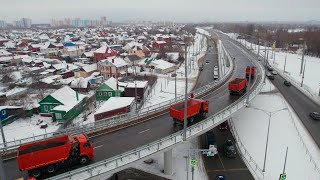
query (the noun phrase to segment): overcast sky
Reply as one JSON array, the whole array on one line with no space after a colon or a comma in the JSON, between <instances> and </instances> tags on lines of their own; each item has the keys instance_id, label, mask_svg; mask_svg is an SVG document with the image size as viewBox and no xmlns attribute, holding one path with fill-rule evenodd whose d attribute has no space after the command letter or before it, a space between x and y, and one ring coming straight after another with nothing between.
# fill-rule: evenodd
<instances>
[{"instance_id":1,"label":"overcast sky","mask_svg":"<svg viewBox=\"0 0 320 180\"><path fill-rule=\"evenodd\" d=\"M100 19L101 16L105 16L110 20L114 21L135 20L173 20L177 22L217 21L297 21L320 20L320 0L111 0L21 0L0 0L0 19L8 21L12 21L23 17L27 17L32 19L34 23L39 23L50 22L52 18L61 19L66 17L75 18Z\"/></svg>"}]
</instances>

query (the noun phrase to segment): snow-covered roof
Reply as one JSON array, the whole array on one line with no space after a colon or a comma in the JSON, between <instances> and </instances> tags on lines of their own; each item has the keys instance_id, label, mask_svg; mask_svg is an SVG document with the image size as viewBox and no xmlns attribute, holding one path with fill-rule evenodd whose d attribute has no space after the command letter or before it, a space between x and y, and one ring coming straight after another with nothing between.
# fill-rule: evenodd
<instances>
[{"instance_id":1,"label":"snow-covered roof","mask_svg":"<svg viewBox=\"0 0 320 180\"><path fill-rule=\"evenodd\" d=\"M97 70L97 64L95 63L93 64L87 65L82 67L82 69L86 72L98 71Z\"/></svg>"},{"instance_id":2,"label":"snow-covered roof","mask_svg":"<svg viewBox=\"0 0 320 180\"><path fill-rule=\"evenodd\" d=\"M161 59L153 61L152 60L151 65L152 65L156 67L158 69L167 69L173 67L175 67L175 65L166 61L165 61Z\"/></svg>"},{"instance_id":3,"label":"snow-covered roof","mask_svg":"<svg viewBox=\"0 0 320 180\"><path fill-rule=\"evenodd\" d=\"M93 51L89 51L91 52L86 52L83 54L87 57L93 57Z\"/></svg>"},{"instance_id":4,"label":"snow-covered roof","mask_svg":"<svg viewBox=\"0 0 320 180\"><path fill-rule=\"evenodd\" d=\"M88 84L89 80L86 78L81 77L76 79L75 79L71 82L70 87L73 88L88 88Z\"/></svg>"},{"instance_id":5,"label":"snow-covered roof","mask_svg":"<svg viewBox=\"0 0 320 180\"><path fill-rule=\"evenodd\" d=\"M166 41L156 41L157 44L166 44Z\"/></svg>"},{"instance_id":6,"label":"snow-covered roof","mask_svg":"<svg viewBox=\"0 0 320 180\"><path fill-rule=\"evenodd\" d=\"M78 101L77 98L76 91L75 91L68 86L65 86L63 87L51 94L51 96L66 106L73 107L76 105L85 98L86 98L86 95L80 94L78 92Z\"/></svg>"},{"instance_id":7,"label":"snow-covered roof","mask_svg":"<svg viewBox=\"0 0 320 180\"><path fill-rule=\"evenodd\" d=\"M135 87L139 88L143 88L147 86L148 85L148 81L135 81L133 82L129 82L126 87L129 88L135 88Z\"/></svg>"},{"instance_id":8,"label":"snow-covered roof","mask_svg":"<svg viewBox=\"0 0 320 180\"><path fill-rule=\"evenodd\" d=\"M125 107L129 106L134 103L134 97L111 97L93 114L98 114L109 111Z\"/></svg>"},{"instance_id":9,"label":"snow-covered roof","mask_svg":"<svg viewBox=\"0 0 320 180\"><path fill-rule=\"evenodd\" d=\"M103 62L107 61L111 64L112 64L117 67L122 67L128 65L128 63L121 58L119 57L111 56L113 57L109 57L106 59L100 61Z\"/></svg>"},{"instance_id":10,"label":"snow-covered roof","mask_svg":"<svg viewBox=\"0 0 320 180\"><path fill-rule=\"evenodd\" d=\"M107 53L105 52L110 53L112 52L112 49L106 46L103 46L98 49L93 52L96 53L101 53L99 54L103 53Z\"/></svg>"},{"instance_id":11,"label":"snow-covered roof","mask_svg":"<svg viewBox=\"0 0 320 180\"><path fill-rule=\"evenodd\" d=\"M54 69L58 70L67 69L67 64L61 63L57 64L54 64L52 65Z\"/></svg>"},{"instance_id":12,"label":"snow-covered roof","mask_svg":"<svg viewBox=\"0 0 320 180\"><path fill-rule=\"evenodd\" d=\"M6 92L6 96L9 97L9 96L13 96L20 93L25 92L29 89L28 88L14 87L16 88L9 90L11 91Z\"/></svg>"},{"instance_id":13,"label":"snow-covered roof","mask_svg":"<svg viewBox=\"0 0 320 180\"><path fill-rule=\"evenodd\" d=\"M118 83L117 81L118 80L112 77L111 77L106 81L103 83L105 84L114 90L117 90L117 82L118 84L119 85L119 81ZM119 90L123 91L124 90L123 87L118 86L120 87L118 87L118 91Z\"/></svg>"},{"instance_id":14,"label":"snow-covered roof","mask_svg":"<svg viewBox=\"0 0 320 180\"><path fill-rule=\"evenodd\" d=\"M19 109L24 107L21 106L0 106L0 111L4 109Z\"/></svg>"},{"instance_id":15,"label":"snow-covered roof","mask_svg":"<svg viewBox=\"0 0 320 180\"><path fill-rule=\"evenodd\" d=\"M9 56L13 54L5 50L1 50L0 48L0 56Z\"/></svg>"}]
</instances>

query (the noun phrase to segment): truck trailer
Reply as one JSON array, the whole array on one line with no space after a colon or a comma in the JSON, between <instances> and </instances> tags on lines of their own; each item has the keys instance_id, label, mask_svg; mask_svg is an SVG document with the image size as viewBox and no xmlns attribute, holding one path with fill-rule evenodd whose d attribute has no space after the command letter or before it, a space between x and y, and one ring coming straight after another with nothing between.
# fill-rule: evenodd
<instances>
[{"instance_id":1,"label":"truck trailer","mask_svg":"<svg viewBox=\"0 0 320 180\"><path fill-rule=\"evenodd\" d=\"M18 149L17 156L17 160L18 166L20 171L28 171L29 176L32 177L38 178L44 173L51 174L58 170L59 168L72 166L78 164L87 164L94 156L94 150L92 145L87 136L83 134L81 134L74 136L70 135L66 135L52 138L41 141L34 142L27 144L21 145Z\"/></svg>"},{"instance_id":2,"label":"truck trailer","mask_svg":"<svg viewBox=\"0 0 320 180\"><path fill-rule=\"evenodd\" d=\"M256 67L254 66L249 67L251 66L247 66L246 69L245 73L246 71L246 78L249 78L250 74L252 79L253 77L254 79L256 71ZM250 70L251 67L251 72Z\"/></svg>"},{"instance_id":3,"label":"truck trailer","mask_svg":"<svg viewBox=\"0 0 320 180\"><path fill-rule=\"evenodd\" d=\"M204 118L209 108L209 104L207 100L191 98L187 100L187 117L188 123L192 123L196 118ZM184 114L185 102L181 102L179 103L178 103L171 105L169 109L170 113L170 115L175 123L183 124L184 120Z\"/></svg>"},{"instance_id":4,"label":"truck trailer","mask_svg":"<svg viewBox=\"0 0 320 180\"><path fill-rule=\"evenodd\" d=\"M229 82L228 86L229 92L230 90L230 95L234 95L233 94L237 95L241 95L245 93L246 91L246 89L248 84L247 79L241 78L237 78Z\"/></svg>"}]
</instances>

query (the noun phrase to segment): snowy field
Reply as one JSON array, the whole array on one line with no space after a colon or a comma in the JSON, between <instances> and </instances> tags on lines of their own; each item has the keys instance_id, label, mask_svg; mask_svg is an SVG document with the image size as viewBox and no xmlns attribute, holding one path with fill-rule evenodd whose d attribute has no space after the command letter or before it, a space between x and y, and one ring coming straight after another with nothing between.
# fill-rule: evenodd
<instances>
[{"instance_id":1,"label":"snowy field","mask_svg":"<svg viewBox=\"0 0 320 180\"><path fill-rule=\"evenodd\" d=\"M309 160L314 159L316 164L320 164L320 151L310 135L292 109L274 86L268 80L261 94L256 97L251 103L250 107L242 109L235 114L232 120L233 123L242 143L250 155L260 168L263 169L264 157L267 134L268 121L269 115L266 113L271 112L269 140L265 171L265 179L271 180L278 179L283 170L286 149L288 146L288 154L286 168L287 177L291 180L299 180L303 179L308 180L316 180L320 179L320 172L315 169L315 165ZM255 174L251 168L252 174Z\"/></svg>"},{"instance_id":2,"label":"snowy field","mask_svg":"<svg viewBox=\"0 0 320 180\"><path fill-rule=\"evenodd\" d=\"M190 141L188 141L174 148L172 152L173 154L173 159L172 157L173 165L172 163L173 169L173 174L171 175L165 175L165 174L161 172L164 168L164 154L162 153L153 157L154 163L149 165L150 164L145 164L144 162L132 163L135 164L131 167L138 169L157 175L165 177L170 179L177 180L187 180L186 158L184 158L188 156L188 150L191 149L196 149L200 148L198 146L199 142L198 142L197 137L189 142ZM198 166L194 168L194 180L206 180L208 179L205 168L203 163L201 154L197 153L195 157L198 161ZM188 160L188 179L191 180L191 168Z\"/></svg>"},{"instance_id":3,"label":"snowy field","mask_svg":"<svg viewBox=\"0 0 320 180\"><path fill-rule=\"evenodd\" d=\"M267 49L268 58L269 64L276 68L277 71L283 75L293 83L300 88L302 81L302 74L300 74L301 64L302 58L302 54L298 54L288 53L278 50L276 50L275 54L276 55L272 56L272 48L270 47L260 46L260 55L264 57L265 55L264 49ZM303 83L303 90L307 91L307 95L311 96L311 97L316 99L316 101L320 103L320 78L319 80L320 74L320 58L308 56L305 56L305 71ZM251 48L251 43L243 40L238 39L238 41L245 45L246 47ZM258 50L258 45L252 44L252 48L257 54ZM231 38L235 38L235 34L232 33L228 34ZM287 59L285 69L284 68L285 63L285 59Z\"/></svg>"}]
</instances>

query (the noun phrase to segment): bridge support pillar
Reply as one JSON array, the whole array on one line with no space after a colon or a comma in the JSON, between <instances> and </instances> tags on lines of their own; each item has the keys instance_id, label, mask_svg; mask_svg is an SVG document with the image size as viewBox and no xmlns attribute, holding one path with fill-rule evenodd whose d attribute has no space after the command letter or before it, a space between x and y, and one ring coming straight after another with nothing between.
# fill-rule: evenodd
<instances>
[{"instance_id":1,"label":"bridge support pillar","mask_svg":"<svg viewBox=\"0 0 320 180\"><path fill-rule=\"evenodd\" d=\"M164 153L164 174L168 175L172 175L172 149L168 150L165 152Z\"/></svg>"}]
</instances>

